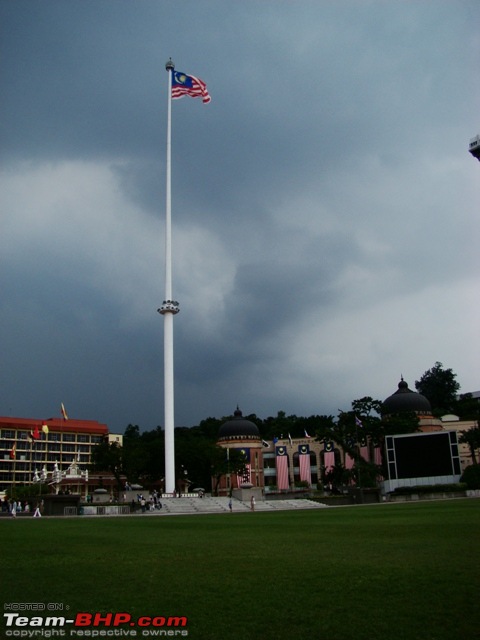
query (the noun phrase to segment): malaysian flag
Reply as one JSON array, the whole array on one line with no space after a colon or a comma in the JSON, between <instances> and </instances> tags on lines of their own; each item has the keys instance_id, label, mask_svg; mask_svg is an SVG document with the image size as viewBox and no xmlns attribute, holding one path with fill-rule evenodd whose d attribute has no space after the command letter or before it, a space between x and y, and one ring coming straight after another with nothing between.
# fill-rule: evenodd
<instances>
[{"instance_id":1,"label":"malaysian flag","mask_svg":"<svg viewBox=\"0 0 480 640\"><path fill-rule=\"evenodd\" d=\"M277 485L278 489L281 490L289 489L288 457L287 450L285 446L276 446L276 463Z\"/></svg>"},{"instance_id":2,"label":"malaysian flag","mask_svg":"<svg viewBox=\"0 0 480 640\"><path fill-rule=\"evenodd\" d=\"M330 468L335 467L335 460L334 443L331 441L324 441L324 463L325 471L328 472Z\"/></svg>"},{"instance_id":3,"label":"malaysian flag","mask_svg":"<svg viewBox=\"0 0 480 640\"><path fill-rule=\"evenodd\" d=\"M239 488L243 484L249 484L251 481L251 476L250 453L250 448L244 448L239 451L244 455L245 465L243 471L237 475L237 484Z\"/></svg>"},{"instance_id":4,"label":"malaysian flag","mask_svg":"<svg viewBox=\"0 0 480 640\"><path fill-rule=\"evenodd\" d=\"M244 469L242 473L237 474L237 484L238 488L245 484L251 484L251 468L250 464L246 464Z\"/></svg>"},{"instance_id":5,"label":"malaysian flag","mask_svg":"<svg viewBox=\"0 0 480 640\"><path fill-rule=\"evenodd\" d=\"M172 75L172 84L171 95L172 99L177 99L187 95L193 97L201 97L204 103L209 103L211 99L204 82L198 78L178 71L173 70Z\"/></svg>"},{"instance_id":6,"label":"malaysian flag","mask_svg":"<svg viewBox=\"0 0 480 640\"><path fill-rule=\"evenodd\" d=\"M298 446L299 459L300 481L306 481L310 486L311 482L311 477L310 454L309 445L303 444Z\"/></svg>"},{"instance_id":7,"label":"malaysian flag","mask_svg":"<svg viewBox=\"0 0 480 640\"><path fill-rule=\"evenodd\" d=\"M366 437L361 437L359 442L360 448L360 456L365 460L368 462L370 457L369 454L369 450L368 443Z\"/></svg>"},{"instance_id":8,"label":"malaysian flag","mask_svg":"<svg viewBox=\"0 0 480 640\"><path fill-rule=\"evenodd\" d=\"M354 467L355 461L349 454L346 454L345 457L345 468L347 469L351 469Z\"/></svg>"}]
</instances>

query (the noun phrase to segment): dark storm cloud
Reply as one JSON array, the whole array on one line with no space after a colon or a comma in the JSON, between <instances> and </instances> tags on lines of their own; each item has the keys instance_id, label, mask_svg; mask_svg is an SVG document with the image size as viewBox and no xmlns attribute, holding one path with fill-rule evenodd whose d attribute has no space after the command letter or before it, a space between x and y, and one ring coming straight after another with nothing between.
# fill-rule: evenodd
<instances>
[{"instance_id":1,"label":"dark storm cloud","mask_svg":"<svg viewBox=\"0 0 480 640\"><path fill-rule=\"evenodd\" d=\"M116 431L133 421L148 429L162 423L162 318L155 312L163 297L163 219L164 215L167 57L172 56L178 69L205 79L213 100L208 106L186 98L173 104L173 150L174 289L183 310L175 320L176 422L191 425L208 415L228 413L239 402L246 411L267 415L282 409L302 414L334 412L359 396L392 393L400 371L410 370L412 381L439 359L457 371L463 390L478 387L472 350L462 345L475 342L470 318L478 316L478 297L473 298L479 264L472 238L477 227L478 168L466 151L469 138L478 132L478 90L475 83L479 46L476 28L480 11L477 2L400 3L368 2L168 2L120 0L19 0L0 4L2 246L1 261L3 360L10 374L4 382L0 412L43 417L61 400L74 415L104 420Z\"/></svg>"}]
</instances>

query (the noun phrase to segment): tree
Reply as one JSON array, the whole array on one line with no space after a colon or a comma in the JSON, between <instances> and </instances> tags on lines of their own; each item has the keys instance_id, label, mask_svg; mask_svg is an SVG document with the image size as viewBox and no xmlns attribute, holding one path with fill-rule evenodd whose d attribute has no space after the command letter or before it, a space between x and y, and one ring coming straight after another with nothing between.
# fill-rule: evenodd
<instances>
[{"instance_id":1,"label":"tree","mask_svg":"<svg viewBox=\"0 0 480 640\"><path fill-rule=\"evenodd\" d=\"M477 460L475 454L477 449L480 449L480 427L476 426L468 430L459 431L461 435L459 439L459 443L468 445L473 464L477 464Z\"/></svg>"},{"instance_id":2,"label":"tree","mask_svg":"<svg viewBox=\"0 0 480 640\"><path fill-rule=\"evenodd\" d=\"M123 449L116 443L109 443L106 439L92 449L91 462L92 460L93 469L97 471L107 471L113 474L117 482L118 489L120 492L122 486L121 477L124 472L123 465Z\"/></svg>"},{"instance_id":3,"label":"tree","mask_svg":"<svg viewBox=\"0 0 480 640\"><path fill-rule=\"evenodd\" d=\"M452 412L456 402L457 394L460 388L459 383L455 380L456 376L451 369L443 369L443 364L437 361L434 366L423 374L419 381L415 381L415 386L418 392L426 397L429 401L431 405L433 414L439 416Z\"/></svg>"},{"instance_id":4,"label":"tree","mask_svg":"<svg viewBox=\"0 0 480 640\"><path fill-rule=\"evenodd\" d=\"M467 484L468 489L476 490L480 489L480 465L472 465L465 468L460 481Z\"/></svg>"},{"instance_id":5,"label":"tree","mask_svg":"<svg viewBox=\"0 0 480 640\"><path fill-rule=\"evenodd\" d=\"M453 407L453 413L463 420L476 420L478 425L480 422L480 402L479 398L473 397L473 393L468 393L464 394L460 394Z\"/></svg>"}]
</instances>

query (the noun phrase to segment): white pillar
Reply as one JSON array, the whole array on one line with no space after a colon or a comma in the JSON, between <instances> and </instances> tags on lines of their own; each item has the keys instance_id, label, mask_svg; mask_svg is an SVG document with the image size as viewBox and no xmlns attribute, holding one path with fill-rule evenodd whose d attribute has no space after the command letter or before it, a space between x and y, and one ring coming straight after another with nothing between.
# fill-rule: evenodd
<instances>
[{"instance_id":1,"label":"white pillar","mask_svg":"<svg viewBox=\"0 0 480 640\"><path fill-rule=\"evenodd\" d=\"M165 299L162 305L158 310L164 317L164 420L165 442L165 490L168 494L175 490L175 458L174 435L174 369L173 346L173 318L179 311L178 303L172 299L172 250L171 227L171 96L172 74L175 67L171 59L166 64L168 75L168 101L167 134L166 183L166 213L165 236Z\"/></svg>"}]
</instances>

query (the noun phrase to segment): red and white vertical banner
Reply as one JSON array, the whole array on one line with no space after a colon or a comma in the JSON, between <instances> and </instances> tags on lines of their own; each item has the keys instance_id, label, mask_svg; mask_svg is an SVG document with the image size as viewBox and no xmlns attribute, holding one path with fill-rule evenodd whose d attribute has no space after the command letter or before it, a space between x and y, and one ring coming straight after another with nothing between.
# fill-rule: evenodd
<instances>
[{"instance_id":1,"label":"red and white vertical banner","mask_svg":"<svg viewBox=\"0 0 480 640\"><path fill-rule=\"evenodd\" d=\"M306 482L311 486L311 474L310 453L309 444L302 444L298 446L299 460L300 480Z\"/></svg>"},{"instance_id":2,"label":"red and white vertical banner","mask_svg":"<svg viewBox=\"0 0 480 640\"><path fill-rule=\"evenodd\" d=\"M287 450L285 446L276 446L276 464L277 482L277 486L279 490L285 490L289 489L288 455L287 454Z\"/></svg>"}]
</instances>

